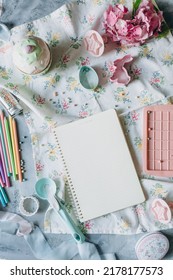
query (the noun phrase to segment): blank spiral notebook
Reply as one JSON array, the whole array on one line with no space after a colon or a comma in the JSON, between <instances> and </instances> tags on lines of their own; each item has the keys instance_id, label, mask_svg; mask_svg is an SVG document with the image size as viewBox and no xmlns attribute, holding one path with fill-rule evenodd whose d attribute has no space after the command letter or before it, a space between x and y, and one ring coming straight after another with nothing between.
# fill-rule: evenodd
<instances>
[{"instance_id":1,"label":"blank spiral notebook","mask_svg":"<svg viewBox=\"0 0 173 280\"><path fill-rule=\"evenodd\" d=\"M71 195L78 219L82 222L140 203L145 200L139 180L120 124L116 111L111 109L86 118L56 128L54 132L63 160L67 174Z\"/></svg>"}]
</instances>

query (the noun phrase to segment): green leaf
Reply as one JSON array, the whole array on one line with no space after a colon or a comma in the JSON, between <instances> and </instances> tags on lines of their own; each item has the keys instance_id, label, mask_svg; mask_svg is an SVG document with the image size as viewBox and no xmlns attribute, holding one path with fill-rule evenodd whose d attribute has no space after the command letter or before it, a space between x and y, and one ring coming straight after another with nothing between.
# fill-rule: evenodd
<instances>
[{"instance_id":1,"label":"green leaf","mask_svg":"<svg viewBox=\"0 0 173 280\"><path fill-rule=\"evenodd\" d=\"M161 39L160 38L166 37L171 30L170 29L166 23L167 22L163 22L162 25L161 30L162 30L157 37L157 38Z\"/></svg>"},{"instance_id":2,"label":"green leaf","mask_svg":"<svg viewBox=\"0 0 173 280\"><path fill-rule=\"evenodd\" d=\"M139 7L142 1L143 0L137 0L133 2L133 13L132 11L133 17L136 11Z\"/></svg>"},{"instance_id":3,"label":"green leaf","mask_svg":"<svg viewBox=\"0 0 173 280\"><path fill-rule=\"evenodd\" d=\"M160 10L155 0L152 0L154 8L158 13Z\"/></svg>"},{"instance_id":4,"label":"green leaf","mask_svg":"<svg viewBox=\"0 0 173 280\"><path fill-rule=\"evenodd\" d=\"M55 80L57 83L60 79L60 75L55 75Z\"/></svg>"},{"instance_id":5,"label":"green leaf","mask_svg":"<svg viewBox=\"0 0 173 280\"><path fill-rule=\"evenodd\" d=\"M78 49L80 45L76 44L75 43L72 47L75 49Z\"/></svg>"}]
</instances>

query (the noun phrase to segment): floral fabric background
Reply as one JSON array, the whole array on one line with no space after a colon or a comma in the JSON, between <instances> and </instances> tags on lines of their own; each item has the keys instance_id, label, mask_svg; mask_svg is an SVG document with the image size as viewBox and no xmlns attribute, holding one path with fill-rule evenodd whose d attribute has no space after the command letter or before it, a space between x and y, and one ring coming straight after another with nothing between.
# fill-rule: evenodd
<instances>
[{"instance_id":1,"label":"floral fabric background","mask_svg":"<svg viewBox=\"0 0 173 280\"><path fill-rule=\"evenodd\" d=\"M173 198L172 178L158 178L144 174L142 170L142 139L143 107L148 105L157 103L162 104L171 103L171 98L173 86L172 80L173 66L173 40L170 34L163 38L154 39L139 47L122 48L110 43L105 45L104 54L98 58L92 57L85 49L83 45L83 37L88 30L93 29L103 34L104 32L102 24L104 12L109 4L123 3L132 11L132 1L121 0L117 1L106 0L82 1L77 0L70 4L66 5L45 17L27 24L22 25L12 29L12 41L14 42L27 35L33 35L43 38L50 46L53 57L52 65L48 73L42 76L32 77L21 73L13 66L11 56L11 44L0 45L0 82L14 90L23 105L26 122L30 130L31 135L36 174L38 178L49 176L56 181L60 177L66 180L65 174L59 152L53 134L53 127L112 108L116 109L119 115L135 164L146 198L146 202L136 206L126 209L80 224L84 231L88 233L108 233L129 234L164 229L173 227L173 220L167 225L154 221L150 211L151 200L157 197L163 198L170 202ZM133 59L128 70L132 79L128 86L124 86L109 82L112 71L113 61L127 54L132 54ZM81 65L90 65L96 70L99 76L99 85L96 90L86 90L80 85L78 76ZM60 233L65 231L50 207L45 216L45 231ZM61 186L60 193L62 197L66 196L65 186ZM72 212L71 204L67 197L67 208Z\"/></svg>"}]
</instances>

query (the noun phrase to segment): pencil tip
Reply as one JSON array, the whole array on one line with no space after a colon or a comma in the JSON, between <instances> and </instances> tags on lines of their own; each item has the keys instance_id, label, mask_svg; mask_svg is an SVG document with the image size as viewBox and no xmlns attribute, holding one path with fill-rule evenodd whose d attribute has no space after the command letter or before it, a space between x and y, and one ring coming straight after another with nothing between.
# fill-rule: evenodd
<instances>
[{"instance_id":1,"label":"pencil tip","mask_svg":"<svg viewBox=\"0 0 173 280\"><path fill-rule=\"evenodd\" d=\"M3 110L0 109L0 115L1 119L5 117L4 116Z\"/></svg>"}]
</instances>

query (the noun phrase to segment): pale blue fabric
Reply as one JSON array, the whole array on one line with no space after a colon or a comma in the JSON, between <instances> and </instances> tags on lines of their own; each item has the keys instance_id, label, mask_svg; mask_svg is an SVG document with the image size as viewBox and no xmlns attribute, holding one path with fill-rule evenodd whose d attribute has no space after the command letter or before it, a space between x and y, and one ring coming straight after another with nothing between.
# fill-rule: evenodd
<instances>
[{"instance_id":1,"label":"pale blue fabric","mask_svg":"<svg viewBox=\"0 0 173 280\"><path fill-rule=\"evenodd\" d=\"M76 258L84 260L98 260L102 259L102 258L94 244L87 242L85 242L81 244L76 244L74 240L70 239L67 241L62 242L56 249L52 250L41 231L38 227L34 227L33 231L28 235L23 236L31 249L36 258L41 259L53 259L64 260L68 260Z\"/></svg>"},{"instance_id":2,"label":"pale blue fabric","mask_svg":"<svg viewBox=\"0 0 173 280\"><path fill-rule=\"evenodd\" d=\"M57 248L53 250L48 243L43 234L39 228L40 227L35 226L33 230L29 235L25 235L24 238L28 244L34 255L37 259L46 259L65 260L69 259L68 260L72 259L76 256L78 255L77 248L77 247L74 241L68 241L69 246L66 246L68 242L62 242Z\"/></svg>"},{"instance_id":3,"label":"pale blue fabric","mask_svg":"<svg viewBox=\"0 0 173 280\"><path fill-rule=\"evenodd\" d=\"M8 239L10 235L14 235L23 236L30 248L35 257L36 258L42 260L46 259L63 260L70 260L75 258L85 260L93 260L110 259L115 259L115 254L100 254L96 247L96 245L87 241L81 244L77 244L72 238L70 234L69 240L62 242L54 249L51 248L39 227L31 225L30 223L18 215L11 213L6 214L0 210L0 238L2 233L7 235Z\"/></svg>"}]
</instances>

